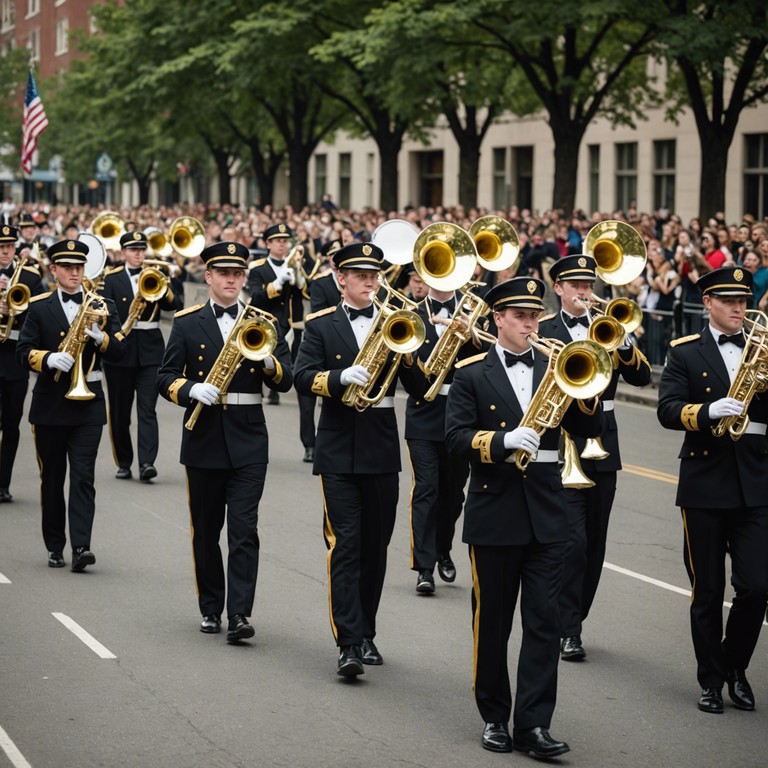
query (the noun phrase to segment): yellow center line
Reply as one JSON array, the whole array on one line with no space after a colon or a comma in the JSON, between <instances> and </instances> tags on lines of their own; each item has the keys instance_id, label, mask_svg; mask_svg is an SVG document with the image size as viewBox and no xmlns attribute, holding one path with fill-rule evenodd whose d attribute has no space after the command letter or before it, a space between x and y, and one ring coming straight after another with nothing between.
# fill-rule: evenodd
<instances>
[{"instance_id":1,"label":"yellow center line","mask_svg":"<svg viewBox=\"0 0 768 768\"><path fill-rule=\"evenodd\" d=\"M624 471L643 477L650 479L668 483L675 485L678 483L678 479L677 475L662 472L635 465L623 463L622 466Z\"/></svg>"}]
</instances>

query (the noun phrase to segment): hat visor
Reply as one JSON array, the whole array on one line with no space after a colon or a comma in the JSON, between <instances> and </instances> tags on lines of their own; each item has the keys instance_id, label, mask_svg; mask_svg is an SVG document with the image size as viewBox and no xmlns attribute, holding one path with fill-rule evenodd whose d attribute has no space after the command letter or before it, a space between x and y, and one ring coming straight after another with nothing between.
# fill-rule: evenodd
<instances>
[{"instance_id":1,"label":"hat visor","mask_svg":"<svg viewBox=\"0 0 768 768\"><path fill-rule=\"evenodd\" d=\"M371 260L360 258L346 260L338 265L338 269L349 269L366 270L381 271L381 263L376 260Z\"/></svg>"},{"instance_id":2,"label":"hat visor","mask_svg":"<svg viewBox=\"0 0 768 768\"><path fill-rule=\"evenodd\" d=\"M287 233L280 233L278 234L272 235L266 238L266 241L268 241L276 239L291 239L291 235Z\"/></svg>"},{"instance_id":3,"label":"hat visor","mask_svg":"<svg viewBox=\"0 0 768 768\"><path fill-rule=\"evenodd\" d=\"M244 269L248 267L244 259L228 256L223 257L214 257L206 262L206 269L220 268L221 269L229 268Z\"/></svg>"},{"instance_id":4,"label":"hat visor","mask_svg":"<svg viewBox=\"0 0 768 768\"><path fill-rule=\"evenodd\" d=\"M141 241L131 242L127 243L121 247L124 249L141 249L146 250L148 247L148 243Z\"/></svg>"},{"instance_id":5,"label":"hat visor","mask_svg":"<svg viewBox=\"0 0 768 768\"><path fill-rule=\"evenodd\" d=\"M53 257L52 262L54 265L61 264L85 264L87 260L85 256L73 255L70 254L58 257Z\"/></svg>"},{"instance_id":6,"label":"hat visor","mask_svg":"<svg viewBox=\"0 0 768 768\"><path fill-rule=\"evenodd\" d=\"M508 308L542 310L545 309L543 302L532 299L525 299L523 300L502 300L494 304L493 309L494 312L503 310Z\"/></svg>"},{"instance_id":7,"label":"hat visor","mask_svg":"<svg viewBox=\"0 0 768 768\"><path fill-rule=\"evenodd\" d=\"M714 289L704 290L703 295L714 296L730 297L753 296L751 289L737 288L712 288Z\"/></svg>"}]
</instances>

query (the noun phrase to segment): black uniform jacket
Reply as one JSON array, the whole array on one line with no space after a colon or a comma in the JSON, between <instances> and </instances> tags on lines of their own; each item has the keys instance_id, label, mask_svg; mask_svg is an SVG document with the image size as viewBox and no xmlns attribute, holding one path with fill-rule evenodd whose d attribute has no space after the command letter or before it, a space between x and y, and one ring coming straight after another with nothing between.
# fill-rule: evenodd
<instances>
[{"instance_id":1,"label":"black uniform jacket","mask_svg":"<svg viewBox=\"0 0 768 768\"><path fill-rule=\"evenodd\" d=\"M635 344L627 350L618 350L611 354L614 367L612 378L607 388L600 397L601 401L614 401L619 378L634 386L645 386L651 382L652 370L648 361ZM587 472L614 472L622 469L620 454L618 429L615 411L605 411L604 430L601 436L601 441L609 456L602 460L580 459L581 467ZM553 315L542 319L540 323L540 334L545 337L558 339L566 343L573 341L559 311ZM583 450L585 440L574 437L579 454Z\"/></svg>"},{"instance_id":2,"label":"black uniform jacket","mask_svg":"<svg viewBox=\"0 0 768 768\"><path fill-rule=\"evenodd\" d=\"M258 308L269 312L277 318L281 326L285 331L288 327L303 328L304 319L303 298L309 298L308 283L301 289L286 282L279 292L275 292L273 284L276 278L276 274L268 258L256 260L249 268L248 285L252 304Z\"/></svg>"},{"instance_id":3,"label":"black uniform jacket","mask_svg":"<svg viewBox=\"0 0 768 768\"><path fill-rule=\"evenodd\" d=\"M134 327L126 338L126 353L122 360L114 365L122 367L134 368L148 366L160 366L165 346L161 328L141 330ZM122 265L110 271L105 276L102 294L115 302L121 326L126 322L134 296L129 272ZM151 322L160 321L160 310L178 311L183 307L183 283L177 278L172 278L166 295L157 302L147 303L138 321Z\"/></svg>"},{"instance_id":4,"label":"black uniform jacket","mask_svg":"<svg viewBox=\"0 0 768 768\"><path fill-rule=\"evenodd\" d=\"M253 463L266 463L268 459L267 431L262 405L235 405L225 408L218 403L212 406L203 406L194 430L183 429L180 461L187 466L215 469L236 469ZM177 313L174 319L165 354L157 379L158 390L163 397L186 408L184 422L188 419L197 403L189 394L193 385L206 379L224 345L221 332L209 301ZM290 352L283 338L279 336L279 341L273 353L277 366L270 376L261 363L243 359L228 388L229 393L261 393L264 383L270 390L289 391L293 381Z\"/></svg>"},{"instance_id":5,"label":"black uniform jacket","mask_svg":"<svg viewBox=\"0 0 768 768\"><path fill-rule=\"evenodd\" d=\"M311 282L309 287L310 309L313 313L330 307L334 307L340 303L341 299L341 294L331 271L326 272L316 276Z\"/></svg>"},{"instance_id":6,"label":"black uniform jacket","mask_svg":"<svg viewBox=\"0 0 768 768\"><path fill-rule=\"evenodd\" d=\"M47 360L50 354L57 351L70 327L56 290L32 299L17 345L17 361L39 375L34 387L28 420L33 424L54 426L97 425L106 423L106 412L102 381L87 382L87 386L96 396L90 400L66 400L65 395L71 384L71 373L60 373L59 382L54 381L56 372L48 367ZM110 314L103 329L104 339L98 350L91 339L85 344L82 353L82 366L85 373L101 370L101 361L118 362L125 354L125 344L114 303L104 299Z\"/></svg>"},{"instance_id":7,"label":"black uniform jacket","mask_svg":"<svg viewBox=\"0 0 768 768\"><path fill-rule=\"evenodd\" d=\"M563 489L558 462L530 463L523 473L513 463L505 461L515 452L504 449L504 435L518 426L523 417L522 409L494 346L488 352L469 359L457 369L448 397L446 420L446 440L450 450L470 459L471 474L465 507L463 541L470 544L489 545L523 545L535 540L541 543L565 541L568 535L568 521L564 504L558 495ZM583 413L575 400L566 412L562 425L569 433L585 437L597 436L601 432L602 414L599 407L592 416ZM547 370L548 358L535 351L533 382L535 392ZM558 451L559 429L546 430L542 436L540 450Z\"/></svg>"},{"instance_id":8,"label":"black uniform jacket","mask_svg":"<svg viewBox=\"0 0 768 768\"><path fill-rule=\"evenodd\" d=\"M342 304L309 317L296 361L295 372L296 388L299 394L322 396L322 409L318 424L315 452L314 473L371 474L399 472L401 468L399 436L394 408L367 408L361 413L343 403L341 398L347 388L340 383L341 371L354 364L359 348L348 318ZM419 391L423 386L423 375L416 365L406 365L403 360L385 396L394 396L398 378L407 391ZM381 379L385 375L392 357L391 353L387 365L382 370ZM372 391L378 392L377 384Z\"/></svg>"},{"instance_id":9,"label":"black uniform jacket","mask_svg":"<svg viewBox=\"0 0 768 768\"><path fill-rule=\"evenodd\" d=\"M710 429L720 421L708 416L708 404L727 395L730 385L726 367L713 336L707 327L702 332L673 342L661 377L659 389L658 419L665 428L685 431L685 438L679 456L681 460L676 504L682 507L730 509L741 506L762 506L768 504L768 438L764 435L746 434L734 442L729 434L717 439ZM750 421L764 425L768 422L768 397L764 394L753 397L748 410Z\"/></svg>"},{"instance_id":10,"label":"black uniform jacket","mask_svg":"<svg viewBox=\"0 0 768 768\"><path fill-rule=\"evenodd\" d=\"M19 333L27 314L26 311L14 316L9 337L6 341L0 344L0 374L6 381L23 380L29 378L29 371L27 367L18 363L16 355L16 350ZM36 268L24 266L19 276L18 282L27 286L32 297L46 292L41 280L39 272ZM3 325L7 323L9 317L5 316L2 319Z\"/></svg>"}]
</instances>

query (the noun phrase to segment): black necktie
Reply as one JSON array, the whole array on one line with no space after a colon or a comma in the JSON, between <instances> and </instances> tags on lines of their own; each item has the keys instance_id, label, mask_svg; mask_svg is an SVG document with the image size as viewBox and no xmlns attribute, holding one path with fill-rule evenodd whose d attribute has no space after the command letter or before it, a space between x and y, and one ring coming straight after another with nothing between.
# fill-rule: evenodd
<instances>
[{"instance_id":1,"label":"black necktie","mask_svg":"<svg viewBox=\"0 0 768 768\"><path fill-rule=\"evenodd\" d=\"M350 319L353 320L360 316L364 316L368 318L373 318L374 305L372 304L362 309L357 309L350 306L347 307Z\"/></svg>"},{"instance_id":2,"label":"black necktie","mask_svg":"<svg viewBox=\"0 0 768 768\"><path fill-rule=\"evenodd\" d=\"M589 326L589 321L586 315L578 317L572 316L564 312L563 311L562 316L564 321L567 327L572 328L577 325L581 325L588 328Z\"/></svg>"},{"instance_id":3,"label":"black necktie","mask_svg":"<svg viewBox=\"0 0 768 768\"><path fill-rule=\"evenodd\" d=\"M77 304L82 304L83 295L82 293L70 294L62 292L62 299L64 303L71 301Z\"/></svg>"},{"instance_id":4,"label":"black necktie","mask_svg":"<svg viewBox=\"0 0 768 768\"><path fill-rule=\"evenodd\" d=\"M745 347L745 339L743 334L744 333L740 332L732 335L721 334L718 341L720 345L730 342L741 348Z\"/></svg>"},{"instance_id":5,"label":"black necktie","mask_svg":"<svg viewBox=\"0 0 768 768\"><path fill-rule=\"evenodd\" d=\"M529 367L532 367L534 363L533 356L533 351L530 349L521 354L517 354L511 353L505 350L504 354L506 365L507 367L511 367L517 363L521 363Z\"/></svg>"},{"instance_id":6,"label":"black necktie","mask_svg":"<svg viewBox=\"0 0 768 768\"><path fill-rule=\"evenodd\" d=\"M237 317L239 308L237 304L225 308L213 302L213 307L216 318L221 318L225 313L229 315L234 319Z\"/></svg>"},{"instance_id":7,"label":"black necktie","mask_svg":"<svg viewBox=\"0 0 768 768\"><path fill-rule=\"evenodd\" d=\"M442 302L434 298L430 297L430 299L432 310L432 314L437 315L443 307L452 315L455 310L455 300L456 299L452 298L444 302Z\"/></svg>"},{"instance_id":8,"label":"black necktie","mask_svg":"<svg viewBox=\"0 0 768 768\"><path fill-rule=\"evenodd\" d=\"M142 270L142 267L138 267L134 268L128 267L127 270L129 272L130 276L134 276L139 274Z\"/></svg>"}]
</instances>

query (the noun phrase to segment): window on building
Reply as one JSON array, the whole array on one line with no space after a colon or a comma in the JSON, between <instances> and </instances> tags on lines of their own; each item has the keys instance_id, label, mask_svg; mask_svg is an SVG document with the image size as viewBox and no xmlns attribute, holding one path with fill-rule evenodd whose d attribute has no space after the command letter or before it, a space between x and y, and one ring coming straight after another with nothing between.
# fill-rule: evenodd
<instances>
[{"instance_id":1,"label":"window on building","mask_svg":"<svg viewBox=\"0 0 768 768\"><path fill-rule=\"evenodd\" d=\"M745 135L744 193L744 212L751 214L758 219L762 219L768 215L768 134Z\"/></svg>"},{"instance_id":2,"label":"window on building","mask_svg":"<svg viewBox=\"0 0 768 768\"><path fill-rule=\"evenodd\" d=\"M366 162L366 206L370 207L374 207L374 179L375 157L375 153L367 153Z\"/></svg>"},{"instance_id":3,"label":"window on building","mask_svg":"<svg viewBox=\"0 0 768 768\"><path fill-rule=\"evenodd\" d=\"M665 208L670 211L675 211L675 181L676 159L676 140L661 140L653 142L654 163L653 178L654 199L653 204L655 209Z\"/></svg>"},{"instance_id":4,"label":"window on building","mask_svg":"<svg viewBox=\"0 0 768 768\"><path fill-rule=\"evenodd\" d=\"M327 191L327 154L315 154L315 199L319 202L323 196Z\"/></svg>"},{"instance_id":5,"label":"window on building","mask_svg":"<svg viewBox=\"0 0 768 768\"><path fill-rule=\"evenodd\" d=\"M68 18L61 18L56 23L56 47L55 52L57 56L68 52L69 32Z\"/></svg>"},{"instance_id":6,"label":"window on building","mask_svg":"<svg viewBox=\"0 0 768 768\"><path fill-rule=\"evenodd\" d=\"M38 14L40 10L40 0L27 0L27 18Z\"/></svg>"},{"instance_id":7,"label":"window on building","mask_svg":"<svg viewBox=\"0 0 768 768\"><path fill-rule=\"evenodd\" d=\"M40 58L40 29L33 29L30 33L27 39L27 47L30 52L30 59L33 61L39 62Z\"/></svg>"},{"instance_id":8,"label":"window on building","mask_svg":"<svg viewBox=\"0 0 768 768\"><path fill-rule=\"evenodd\" d=\"M493 148L493 206L496 210L509 207L509 191L507 181L507 151L506 147Z\"/></svg>"},{"instance_id":9,"label":"window on building","mask_svg":"<svg viewBox=\"0 0 768 768\"><path fill-rule=\"evenodd\" d=\"M15 0L3 0L0 3L0 29L4 31L11 29L15 26Z\"/></svg>"},{"instance_id":10,"label":"window on building","mask_svg":"<svg viewBox=\"0 0 768 768\"><path fill-rule=\"evenodd\" d=\"M521 209L532 209L533 205L533 146L527 146L513 147L512 156L513 167L511 176L514 180L514 186L512 203L517 205Z\"/></svg>"},{"instance_id":11,"label":"window on building","mask_svg":"<svg viewBox=\"0 0 768 768\"><path fill-rule=\"evenodd\" d=\"M351 153L340 153L339 158L339 207L346 209L350 209L351 191L351 179L352 157Z\"/></svg>"},{"instance_id":12,"label":"window on building","mask_svg":"<svg viewBox=\"0 0 768 768\"><path fill-rule=\"evenodd\" d=\"M589 212L600 211L600 145L594 144L588 146L589 178Z\"/></svg>"},{"instance_id":13,"label":"window on building","mask_svg":"<svg viewBox=\"0 0 768 768\"><path fill-rule=\"evenodd\" d=\"M636 142L616 143L616 208L620 210L626 210L636 203L637 191L637 166L638 146Z\"/></svg>"},{"instance_id":14,"label":"window on building","mask_svg":"<svg viewBox=\"0 0 768 768\"><path fill-rule=\"evenodd\" d=\"M419 175L420 181L419 204L431 207L443 205L443 171L444 163L442 151L419 152Z\"/></svg>"}]
</instances>

